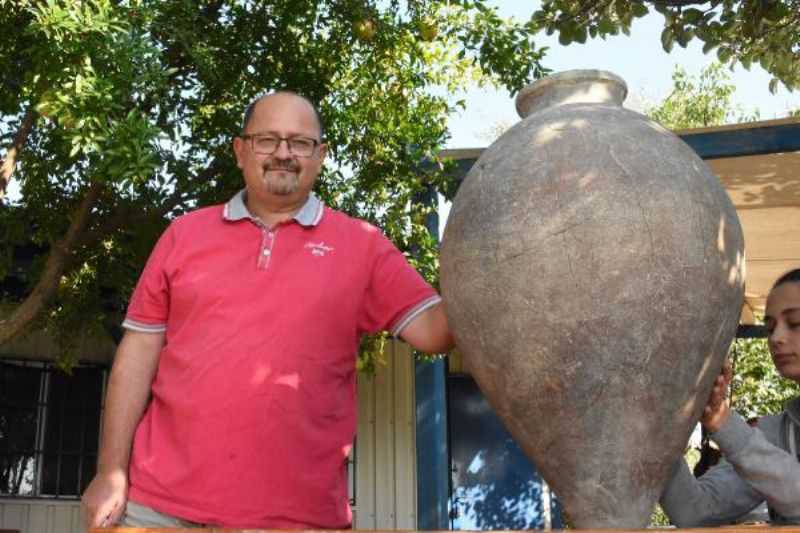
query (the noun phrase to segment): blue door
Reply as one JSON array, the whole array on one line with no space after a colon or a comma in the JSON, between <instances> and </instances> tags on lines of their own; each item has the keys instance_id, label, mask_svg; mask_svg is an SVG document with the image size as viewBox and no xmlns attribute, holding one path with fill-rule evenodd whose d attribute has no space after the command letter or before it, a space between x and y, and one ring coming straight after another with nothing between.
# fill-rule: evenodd
<instances>
[{"instance_id":1,"label":"blue door","mask_svg":"<svg viewBox=\"0 0 800 533\"><path fill-rule=\"evenodd\" d=\"M532 465L513 440L495 414L471 377L462 375L449 375L448 380L448 417L450 433L451 471L452 488L449 504L450 528L454 530L486 530L543 528L548 521L555 530L563 527L559 505Z\"/></svg>"}]
</instances>

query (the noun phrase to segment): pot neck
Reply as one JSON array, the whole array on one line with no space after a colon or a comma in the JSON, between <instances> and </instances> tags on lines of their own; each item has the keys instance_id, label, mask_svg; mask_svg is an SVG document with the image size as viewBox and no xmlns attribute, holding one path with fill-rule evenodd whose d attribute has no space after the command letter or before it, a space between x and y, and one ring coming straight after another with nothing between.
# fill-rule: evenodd
<instances>
[{"instance_id":1,"label":"pot neck","mask_svg":"<svg viewBox=\"0 0 800 533\"><path fill-rule=\"evenodd\" d=\"M607 104L621 106L627 94L627 86L623 79L610 72L598 70L572 70L556 74L540 80L522 89L516 99L517 112L523 119L533 113L552 107L573 104Z\"/></svg>"}]
</instances>

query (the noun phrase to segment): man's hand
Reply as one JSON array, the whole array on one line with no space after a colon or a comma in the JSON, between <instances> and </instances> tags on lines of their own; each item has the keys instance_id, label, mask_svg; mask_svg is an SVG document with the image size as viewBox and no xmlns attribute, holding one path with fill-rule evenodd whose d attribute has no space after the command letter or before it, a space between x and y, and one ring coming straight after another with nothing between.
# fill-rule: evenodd
<instances>
[{"instance_id":1,"label":"man's hand","mask_svg":"<svg viewBox=\"0 0 800 533\"><path fill-rule=\"evenodd\" d=\"M127 498L128 485L127 474L122 470L113 470L109 472L98 472L87 488L82 497L82 506L84 511L87 528L100 527L110 527L119 521L125 509Z\"/></svg>"},{"instance_id":2,"label":"man's hand","mask_svg":"<svg viewBox=\"0 0 800 533\"><path fill-rule=\"evenodd\" d=\"M707 430L712 433L718 431L724 424L727 420L730 414L730 406L728 396L728 391L732 378L732 368L729 360L726 360L723 365L721 373L716 379L713 386L710 397L701 417L700 421Z\"/></svg>"}]
</instances>

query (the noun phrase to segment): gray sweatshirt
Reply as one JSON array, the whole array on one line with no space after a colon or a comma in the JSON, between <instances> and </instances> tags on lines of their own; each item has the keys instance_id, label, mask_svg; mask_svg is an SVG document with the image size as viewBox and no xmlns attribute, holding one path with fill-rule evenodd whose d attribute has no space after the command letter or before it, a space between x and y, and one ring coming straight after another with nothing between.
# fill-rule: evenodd
<instances>
[{"instance_id":1,"label":"gray sweatshirt","mask_svg":"<svg viewBox=\"0 0 800 533\"><path fill-rule=\"evenodd\" d=\"M661 498L662 508L677 527L694 527L734 523L766 500L774 524L800 524L800 462L798 462L797 449L800 444L800 398L795 398L787 404L785 411L779 414L761 417L756 427L751 427L738 414L733 413L722 427L710 436L718 445L724 456L722 461L699 478L695 479L682 457L678 462Z\"/></svg>"}]
</instances>

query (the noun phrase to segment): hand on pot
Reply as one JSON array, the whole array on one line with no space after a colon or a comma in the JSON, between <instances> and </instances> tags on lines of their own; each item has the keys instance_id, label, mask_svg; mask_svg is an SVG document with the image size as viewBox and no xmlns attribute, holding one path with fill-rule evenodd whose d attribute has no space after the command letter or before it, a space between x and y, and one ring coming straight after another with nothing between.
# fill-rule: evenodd
<instances>
[{"instance_id":1,"label":"hand on pot","mask_svg":"<svg viewBox=\"0 0 800 533\"><path fill-rule=\"evenodd\" d=\"M730 404L728 396L729 385L732 379L732 368L729 360L725 360L720 375L716 378L707 404L701 417L700 421L707 430L712 433L718 431L727 420L730 414Z\"/></svg>"}]
</instances>

